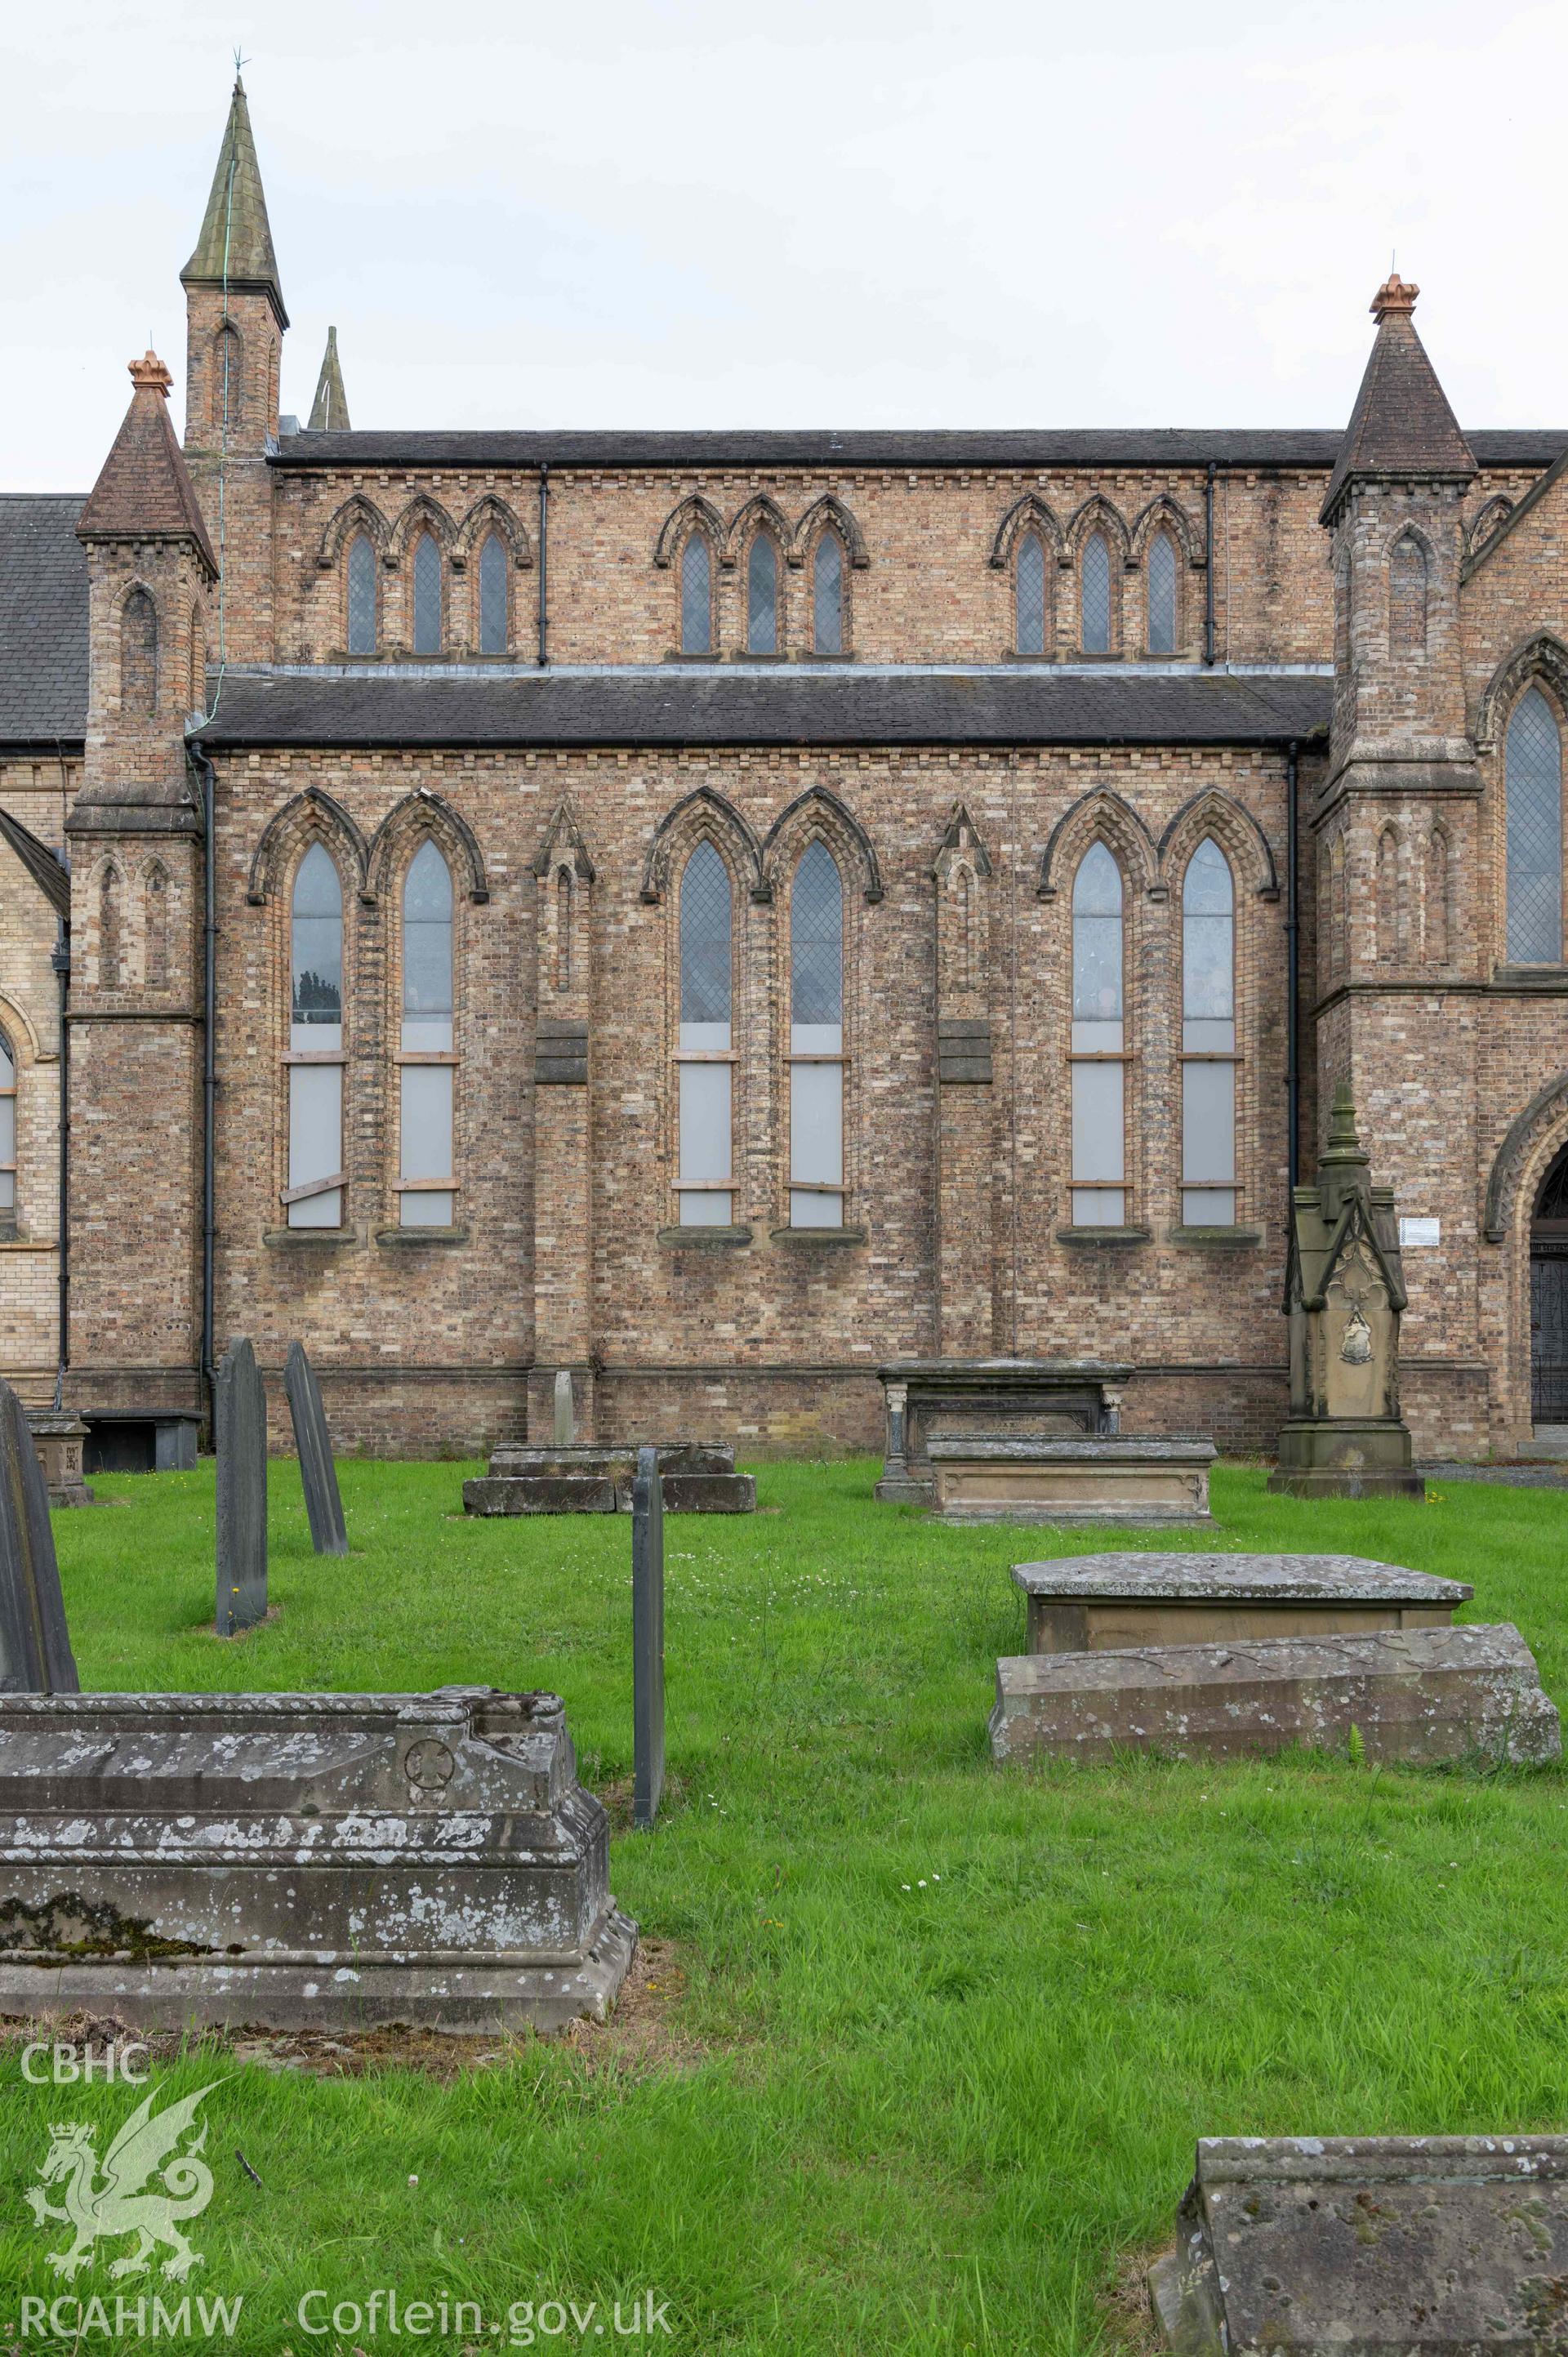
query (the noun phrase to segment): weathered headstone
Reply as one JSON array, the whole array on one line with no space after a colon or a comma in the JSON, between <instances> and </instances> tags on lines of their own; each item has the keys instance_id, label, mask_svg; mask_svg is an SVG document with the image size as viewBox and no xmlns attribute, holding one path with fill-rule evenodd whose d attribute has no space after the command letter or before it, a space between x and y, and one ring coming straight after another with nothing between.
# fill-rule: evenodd
<instances>
[{"instance_id":1,"label":"weathered headstone","mask_svg":"<svg viewBox=\"0 0 1568 2357\"><path fill-rule=\"evenodd\" d=\"M11 1387L0 1381L0 1694L77 1694L81 1689L63 1607L44 1477L25 1407Z\"/></svg>"},{"instance_id":2,"label":"weathered headstone","mask_svg":"<svg viewBox=\"0 0 1568 2357\"><path fill-rule=\"evenodd\" d=\"M231 1344L220 1363L216 1388L217 1499L217 1634L229 1636L263 1619L267 1609L267 1417L264 1388L250 1341L242 1337Z\"/></svg>"},{"instance_id":3,"label":"weathered headstone","mask_svg":"<svg viewBox=\"0 0 1568 2357\"><path fill-rule=\"evenodd\" d=\"M285 1386L290 1409L313 1545L317 1555L347 1555L349 1546L329 1432L327 1424L319 1387L302 1342L290 1342L285 1361Z\"/></svg>"},{"instance_id":4,"label":"weathered headstone","mask_svg":"<svg viewBox=\"0 0 1568 2357\"><path fill-rule=\"evenodd\" d=\"M572 1374L569 1370L559 1370L554 1379L553 1411L553 1437L556 1447L571 1447L575 1440L575 1409Z\"/></svg>"},{"instance_id":5,"label":"weathered headstone","mask_svg":"<svg viewBox=\"0 0 1568 2357\"><path fill-rule=\"evenodd\" d=\"M1155 2319L1176 2357L1343 2357L1345 2352L1400 2352L1402 2357L1485 2357L1485 2352L1561 2351L1564 2284L1568 2279L1568 2138L1511 2135L1373 2138L1258 2137L1201 2139L1194 2179L1177 2213L1177 2247L1153 2267L1147 2282Z\"/></svg>"},{"instance_id":6,"label":"weathered headstone","mask_svg":"<svg viewBox=\"0 0 1568 2357\"><path fill-rule=\"evenodd\" d=\"M84 1455L90 1429L84 1418L74 1411L53 1408L28 1410L27 1419L42 1466L50 1506L70 1507L91 1504L94 1497L84 1478Z\"/></svg>"},{"instance_id":7,"label":"weathered headstone","mask_svg":"<svg viewBox=\"0 0 1568 2357\"><path fill-rule=\"evenodd\" d=\"M657 1448L640 1448L633 1490L633 1612L635 1763L634 1824L650 1828L656 1820L664 1778L664 1609L663 1490Z\"/></svg>"}]
</instances>

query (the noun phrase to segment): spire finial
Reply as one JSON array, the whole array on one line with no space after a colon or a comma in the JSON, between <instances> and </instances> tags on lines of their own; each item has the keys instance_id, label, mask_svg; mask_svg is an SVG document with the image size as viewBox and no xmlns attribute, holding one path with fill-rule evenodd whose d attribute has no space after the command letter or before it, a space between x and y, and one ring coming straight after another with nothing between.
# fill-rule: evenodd
<instances>
[{"instance_id":1,"label":"spire finial","mask_svg":"<svg viewBox=\"0 0 1568 2357\"><path fill-rule=\"evenodd\" d=\"M1396 270L1391 268L1390 275L1377 292L1369 308L1380 324L1385 317L1392 315L1408 317L1413 313L1420 289L1418 285L1402 280Z\"/></svg>"},{"instance_id":2,"label":"spire finial","mask_svg":"<svg viewBox=\"0 0 1568 2357\"><path fill-rule=\"evenodd\" d=\"M173 381L168 370L149 346L142 359L128 363L128 372L137 391L150 390L166 401Z\"/></svg>"}]
</instances>

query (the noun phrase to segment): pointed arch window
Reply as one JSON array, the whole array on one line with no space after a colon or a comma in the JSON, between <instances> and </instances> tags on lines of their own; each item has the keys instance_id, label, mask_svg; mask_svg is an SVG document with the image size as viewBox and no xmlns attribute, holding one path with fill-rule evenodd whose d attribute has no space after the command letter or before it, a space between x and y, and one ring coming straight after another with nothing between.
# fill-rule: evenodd
<instances>
[{"instance_id":1,"label":"pointed arch window","mask_svg":"<svg viewBox=\"0 0 1568 2357\"><path fill-rule=\"evenodd\" d=\"M121 651L121 706L123 717L133 718L152 717L156 711L157 692L158 640L157 612L153 598L145 587L136 586L126 599L122 617Z\"/></svg>"},{"instance_id":2,"label":"pointed arch window","mask_svg":"<svg viewBox=\"0 0 1568 2357\"><path fill-rule=\"evenodd\" d=\"M145 888L145 971L146 986L151 990L164 990L168 986L169 878L161 862L154 861L147 873Z\"/></svg>"},{"instance_id":3,"label":"pointed arch window","mask_svg":"<svg viewBox=\"0 0 1568 2357\"><path fill-rule=\"evenodd\" d=\"M1217 842L1206 837L1188 862L1183 887L1182 1221L1187 1226L1234 1226L1236 1219L1236 1127L1235 896L1232 871Z\"/></svg>"},{"instance_id":4,"label":"pointed arch window","mask_svg":"<svg viewBox=\"0 0 1568 2357\"><path fill-rule=\"evenodd\" d=\"M555 987L558 994L570 994L573 983L573 875L570 866L563 865L557 870L556 888Z\"/></svg>"},{"instance_id":5,"label":"pointed arch window","mask_svg":"<svg viewBox=\"0 0 1568 2357\"><path fill-rule=\"evenodd\" d=\"M1426 917L1426 951L1428 962L1440 966L1448 963L1448 940L1449 864L1447 838L1441 827L1433 833L1428 848Z\"/></svg>"},{"instance_id":6,"label":"pointed arch window","mask_svg":"<svg viewBox=\"0 0 1568 2357\"><path fill-rule=\"evenodd\" d=\"M730 877L723 858L710 841L694 846L682 875L679 908L680 963L680 1010L678 1054L678 1224L688 1227L733 1225L733 899Z\"/></svg>"},{"instance_id":7,"label":"pointed arch window","mask_svg":"<svg viewBox=\"0 0 1568 2357\"><path fill-rule=\"evenodd\" d=\"M422 532L416 545L413 568L413 651L415 655L435 655L441 652L443 639L443 597L442 561L439 544L432 532Z\"/></svg>"},{"instance_id":8,"label":"pointed arch window","mask_svg":"<svg viewBox=\"0 0 1568 2357\"><path fill-rule=\"evenodd\" d=\"M790 904L790 1227L835 1229L843 1225L844 1189L843 1135L844 1062L843 1043L843 891L839 867L826 844L818 837L809 845L797 866Z\"/></svg>"},{"instance_id":9,"label":"pointed arch window","mask_svg":"<svg viewBox=\"0 0 1568 2357\"><path fill-rule=\"evenodd\" d=\"M1081 626L1081 651L1093 656L1111 652L1112 609L1110 549L1104 533L1096 530L1084 544L1080 565Z\"/></svg>"},{"instance_id":10,"label":"pointed arch window","mask_svg":"<svg viewBox=\"0 0 1568 2357\"><path fill-rule=\"evenodd\" d=\"M221 436L234 433L242 420L242 344L238 331L231 322L222 326L213 346L212 422Z\"/></svg>"},{"instance_id":11,"label":"pointed arch window","mask_svg":"<svg viewBox=\"0 0 1568 2357\"><path fill-rule=\"evenodd\" d=\"M1538 687L1530 687L1518 702L1508 728L1505 759L1507 810L1507 931L1509 961L1517 963L1558 963L1563 959L1562 741L1553 711Z\"/></svg>"},{"instance_id":12,"label":"pointed arch window","mask_svg":"<svg viewBox=\"0 0 1568 2357\"><path fill-rule=\"evenodd\" d=\"M1029 529L1019 539L1015 572L1015 651L1022 656L1043 656L1046 651L1046 552L1040 533Z\"/></svg>"},{"instance_id":13,"label":"pointed arch window","mask_svg":"<svg viewBox=\"0 0 1568 2357\"><path fill-rule=\"evenodd\" d=\"M747 653L756 656L770 656L779 652L779 566L777 544L768 532L761 530L752 541L747 567Z\"/></svg>"},{"instance_id":14,"label":"pointed arch window","mask_svg":"<svg viewBox=\"0 0 1568 2357\"><path fill-rule=\"evenodd\" d=\"M362 529L355 534L349 546L347 582L347 645L349 655L372 655L378 650L377 565L375 550L370 533Z\"/></svg>"},{"instance_id":15,"label":"pointed arch window","mask_svg":"<svg viewBox=\"0 0 1568 2357\"><path fill-rule=\"evenodd\" d=\"M1178 574L1176 544L1170 533L1163 529L1155 533L1150 542L1147 562L1147 649L1151 655L1171 655L1177 651L1177 590Z\"/></svg>"},{"instance_id":16,"label":"pointed arch window","mask_svg":"<svg viewBox=\"0 0 1568 2357\"><path fill-rule=\"evenodd\" d=\"M824 531L817 544L813 563L813 644L818 656L840 656L843 651L843 548L836 532L831 529Z\"/></svg>"},{"instance_id":17,"label":"pointed arch window","mask_svg":"<svg viewBox=\"0 0 1568 2357\"><path fill-rule=\"evenodd\" d=\"M681 578L682 602L682 652L690 655L706 655L712 651L712 558L708 540L700 530L690 534L682 551Z\"/></svg>"},{"instance_id":18,"label":"pointed arch window","mask_svg":"<svg viewBox=\"0 0 1568 2357\"><path fill-rule=\"evenodd\" d=\"M14 1235L16 1219L16 1133L17 1069L15 1050L7 1036L0 1030L0 1233Z\"/></svg>"},{"instance_id":19,"label":"pointed arch window","mask_svg":"<svg viewBox=\"0 0 1568 2357\"><path fill-rule=\"evenodd\" d=\"M346 1174L343 1168L343 925L341 888L337 867L319 841L308 848L295 874L291 906L288 1184L283 1195L290 1228L335 1228L342 1225Z\"/></svg>"},{"instance_id":20,"label":"pointed arch window","mask_svg":"<svg viewBox=\"0 0 1568 2357\"><path fill-rule=\"evenodd\" d=\"M1424 656L1427 645L1428 568L1424 549L1412 534L1406 533L1395 544L1390 558L1390 618L1391 654L1397 659Z\"/></svg>"},{"instance_id":21,"label":"pointed arch window","mask_svg":"<svg viewBox=\"0 0 1568 2357\"><path fill-rule=\"evenodd\" d=\"M508 558L506 545L499 532L491 531L485 540L479 561L479 651L483 656L505 655L508 646Z\"/></svg>"},{"instance_id":22,"label":"pointed arch window","mask_svg":"<svg viewBox=\"0 0 1568 2357\"><path fill-rule=\"evenodd\" d=\"M1073 1225L1118 1227L1125 1223L1125 1125L1122 883L1118 864L1104 843L1097 843L1088 851L1075 877L1072 899L1071 1144Z\"/></svg>"},{"instance_id":23,"label":"pointed arch window","mask_svg":"<svg viewBox=\"0 0 1568 2357\"><path fill-rule=\"evenodd\" d=\"M456 1071L454 1019L454 899L450 870L436 844L426 837L409 865L403 893L402 1017L400 1038L400 1224L404 1227L451 1226L455 1215L454 1106Z\"/></svg>"},{"instance_id":24,"label":"pointed arch window","mask_svg":"<svg viewBox=\"0 0 1568 2357\"><path fill-rule=\"evenodd\" d=\"M120 877L112 864L104 869L101 879L99 901L99 986L108 991L120 987L123 980L122 958Z\"/></svg>"}]
</instances>

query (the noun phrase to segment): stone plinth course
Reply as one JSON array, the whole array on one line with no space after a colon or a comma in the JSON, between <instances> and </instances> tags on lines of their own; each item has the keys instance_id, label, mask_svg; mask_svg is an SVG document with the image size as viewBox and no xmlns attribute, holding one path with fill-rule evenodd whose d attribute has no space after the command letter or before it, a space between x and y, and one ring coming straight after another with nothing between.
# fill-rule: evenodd
<instances>
[{"instance_id":1,"label":"stone plinth course","mask_svg":"<svg viewBox=\"0 0 1568 2357\"><path fill-rule=\"evenodd\" d=\"M456 1687L422 1695L111 1695L0 1697L0 2014L88 2007L149 2028L203 2023L363 2029L397 2022L461 2033L559 2027L583 2014L602 2019L626 1973L638 1934L608 1893L607 1814L581 1785L559 1695Z\"/></svg>"},{"instance_id":2,"label":"stone plinth course","mask_svg":"<svg viewBox=\"0 0 1568 2357\"><path fill-rule=\"evenodd\" d=\"M1519 1764L1554 1760L1562 1750L1557 1710L1541 1690L1537 1664L1516 1628L1499 1624L1384 1631L1373 1635L1283 1639L1002 1657L997 1663L997 1698L989 1722L993 1754L998 1761L1036 1754L1101 1762L1131 1750L1228 1759L1300 1746L1344 1751L1355 1728L1367 1759L1435 1764L1477 1757Z\"/></svg>"},{"instance_id":3,"label":"stone plinth course","mask_svg":"<svg viewBox=\"0 0 1568 2357\"><path fill-rule=\"evenodd\" d=\"M1120 1404L1131 1370L1122 1365L1012 1359L954 1359L895 1361L877 1370L884 1390L886 1426L885 1462L875 1493L881 1501L932 1504L936 1479L929 1452L932 1439L1072 1439L1111 1437L1117 1432Z\"/></svg>"},{"instance_id":4,"label":"stone plinth course","mask_svg":"<svg viewBox=\"0 0 1568 2357\"><path fill-rule=\"evenodd\" d=\"M1108 1553L1015 1565L1011 1577L1027 1598L1028 1652L1051 1653L1243 1639L1371 1633L1379 1630L1449 1625L1455 1609L1474 1596L1471 1586L1400 1566L1343 1555Z\"/></svg>"},{"instance_id":5,"label":"stone plinth course","mask_svg":"<svg viewBox=\"0 0 1568 2357\"><path fill-rule=\"evenodd\" d=\"M493 1452L488 1474L464 1482L464 1511L479 1516L631 1512L638 1453L636 1448L585 1443L548 1447L506 1445ZM658 1453L666 1512L748 1512L756 1510L756 1477L735 1470L734 1449L715 1444L660 1444Z\"/></svg>"},{"instance_id":6,"label":"stone plinth course","mask_svg":"<svg viewBox=\"0 0 1568 2357\"><path fill-rule=\"evenodd\" d=\"M1498 2135L1430 2137L1201 2139L1195 2175L1177 2213L1177 2248L1156 2262L1147 2280L1155 2319L1175 2357L1472 2357L1562 2349L1568 2264L1568 2137Z\"/></svg>"},{"instance_id":7,"label":"stone plinth course","mask_svg":"<svg viewBox=\"0 0 1568 2357\"><path fill-rule=\"evenodd\" d=\"M942 1519L959 1522L1000 1521L1180 1527L1209 1524L1208 1480L1217 1452L1210 1443L1111 1438L1048 1439L932 1437L926 1448L933 1480L935 1511Z\"/></svg>"}]
</instances>

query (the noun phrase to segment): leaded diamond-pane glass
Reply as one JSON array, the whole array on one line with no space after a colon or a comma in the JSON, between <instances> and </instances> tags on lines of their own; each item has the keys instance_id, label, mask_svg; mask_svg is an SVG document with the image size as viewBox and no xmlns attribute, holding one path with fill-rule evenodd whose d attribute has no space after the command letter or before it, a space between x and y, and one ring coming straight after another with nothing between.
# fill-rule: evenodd
<instances>
[{"instance_id":1,"label":"leaded diamond-pane glass","mask_svg":"<svg viewBox=\"0 0 1568 2357\"><path fill-rule=\"evenodd\" d=\"M1157 532L1150 544L1148 559L1148 651L1152 654L1174 654L1176 644L1176 595L1177 575L1176 547L1168 533Z\"/></svg>"},{"instance_id":2,"label":"leaded diamond-pane glass","mask_svg":"<svg viewBox=\"0 0 1568 2357\"><path fill-rule=\"evenodd\" d=\"M1098 532L1092 534L1084 547L1081 564L1081 650L1087 654L1109 653L1111 643L1111 574L1109 546L1103 535Z\"/></svg>"},{"instance_id":3,"label":"leaded diamond-pane glass","mask_svg":"<svg viewBox=\"0 0 1568 2357\"><path fill-rule=\"evenodd\" d=\"M1508 954L1511 962L1555 963L1563 957L1563 834L1561 741L1552 712L1539 689L1530 688L1517 705L1508 730L1506 761L1508 901Z\"/></svg>"},{"instance_id":4,"label":"leaded diamond-pane glass","mask_svg":"<svg viewBox=\"0 0 1568 2357\"><path fill-rule=\"evenodd\" d=\"M479 565L480 651L487 656L505 654L507 644L507 552L499 533L490 533L484 544Z\"/></svg>"},{"instance_id":5,"label":"leaded diamond-pane glass","mask_svg":"<svg viewBox=\"0 0 1568 2357\"><path fill-rule=\"evenodd\" d=\"M351 654L372 654L376 650L377 635L375 551L369 534L362 532L356 535L349 549L348 574L348 651Z\"/></svg>"},{"instance_id":6,"label":"leaded diamond-pane glass","mask_svg":"<svg viewBox=\"0 0 1568 2357\"><path fill-rule=\"evenodd\" d=\"M414 609L413 649L414 654L437 654L442 645L442 565L439 547L432 533L423 533L416 547L413 571Z\"/></svg>"},{"instance_id":7,"label":"leaded diamond-pane glass","mask_svg":"<svg viewBox=\"0 0 1568 2357\"><path fill-rule=\"evenodd\" d=\"M1019 543L1016 575L1016 652L1026 657L1045 654L1046 599L1046 570L1044 544L1037 533L1029 531Z\"/></svg>"},{"instance_id":8,"label":"leaded diamond-pane glass","mask_svg":"<svg viewBox=\"0 0 1568 2357\"><path fill-rule=\"evenodd\" d=\"M828 848L819 838L809 845L797 868L791 900L791 1018L794 1025L838 1025L843 1019L843 888L839 870Z\"/></svg>"},{"instance_id":9,"label":"leaded diamond-pane glass","mask_svg":"<svg viewBox=\"0 0 1568 2357\"><path fill-rule=\"evenodd\" d=\"M307 1028L318 1031L341 1025L342 948L342 902L338 874L326 848L318 842L309 848L295 876L292 906L292 1024L295 1028ZM338 1041L307 1038L295 1046L336 1046Z\"/></svg>"},{"instance_id":10,"label":"leaded diamond-pane glass","mask_svg":"<svg viewBox=\"0 0 1568 2357\"><path fill-rule=\"evenodd\" d=\"M732 1001L732 898L729 877L722 858L711 843L699 843L688 861L682 882L680 909L681 972L681 1020L682 1024L730 1024Z\"/></svg>"},{"instance_id":11,"label":"leaded diamond-pane glass","mask_svg":"<svg viewBox=\"0 0 1568 2357\"><path fill-rule=\"evenodd\" d=\"M711 558L708 542L697 532L686 543L682 560L682 651L688 654L705 654L711 652Z\"/></svg>"},{"instance_id":12,"label":"leaded diamond-pane glass","mask_svg":"<svg viewBox=\"0 0 1568 2357\"><path fill-rule=\"evenodd\" d=\"M748 565L748 618L747 651L754 655L770 655L778 652L778 556L775 544L767 533L762 533L753 541Z\"/></svg>"},{"instance_id":13,"label":"leaded diamond-pane glass","mask_svg":"<svg viewBox=\"0 0 1568 2357\"><path fill-rule=\"evenodd\" d=\"M843 651L843 548L835 533L828 530L818 543L813 567L814 613L814 648L816 654L838 656Z\"/></svg>"},{"instance_id":14,"label":"leaded diamond-pane glass","mask_svg":"<svg viewBox=\"0 0 1568 2357\"><path fill-rule=\"evenodd\" d=\"M1114 858L1103 844L1094 845L1079 866L1073 888L1073 1004L1074 1044L1087 1049L1120 1050L1122 1014L1122 902L1121 876ZM1079 1037L1082 1026L1098 1032L1115 1028L1115 1039Z\"/></svg>"}]
</instances>

